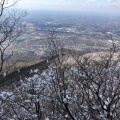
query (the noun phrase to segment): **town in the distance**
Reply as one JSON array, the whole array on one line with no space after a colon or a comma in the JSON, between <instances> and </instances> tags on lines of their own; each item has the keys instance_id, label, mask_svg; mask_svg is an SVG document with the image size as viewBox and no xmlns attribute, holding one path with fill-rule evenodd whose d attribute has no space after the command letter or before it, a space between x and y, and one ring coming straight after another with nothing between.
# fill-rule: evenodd
<instances>
[{"instance_id":1,"label":"town in the distance","mask_svg":"<svg viewBox=\"0 0 120 120\"><path fill-rule=\"evenodd\" d=\"M47 51L49 47L49 41L51 33L52 32L54 31L54 39L62 44L65 49L69 49L81 52L107 51L111 46L112 48L113 41L118 46L120 46L120 19L120 15L102 14L97 14L68 12L48 11L30 11L28 15L26 16L22 22L21 28L23 29L23 32L21 36L17 38L17 40L10 46L15 46L14 51L18 54L14 54L13 58L17 59L17 63L18 61L16 55L22 55L21 59L19 58L20 63L21 61L24 62L27 58L28 60L29 61L35 59L35 60L40 58L42 56L47 56ZM8 55L11 48L11 47L6 51Z\"/></svg>"}]
</instances>

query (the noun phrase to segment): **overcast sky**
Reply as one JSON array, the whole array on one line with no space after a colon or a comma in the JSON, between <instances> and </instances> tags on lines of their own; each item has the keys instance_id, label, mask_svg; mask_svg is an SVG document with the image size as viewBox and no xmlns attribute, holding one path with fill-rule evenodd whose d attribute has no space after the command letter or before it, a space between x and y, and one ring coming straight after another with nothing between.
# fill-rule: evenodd
<instances>
[{"instance_id":1,"label":"overcast sky","mask_svg":"<svg viewBox=\"0 0 120 120\"><path fill-rule=\"evenodd\" d=\"M32 9L49 10L61 10L78 11L95 11L93 12L97 11L102 12L108 11L106 12L120 12L120 0L20 0L19 5L20 8L27 9Z\"/></svg>"}]
</instances>

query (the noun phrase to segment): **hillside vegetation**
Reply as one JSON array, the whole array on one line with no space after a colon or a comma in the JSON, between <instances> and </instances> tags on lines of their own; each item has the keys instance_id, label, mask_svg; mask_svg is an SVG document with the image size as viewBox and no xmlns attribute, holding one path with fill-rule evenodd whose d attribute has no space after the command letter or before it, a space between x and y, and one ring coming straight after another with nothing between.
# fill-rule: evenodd
<instances>
[{"instance_id":1,"label":"hillside vegetation","mask_svg":"<svg viewBox=\"0 0 120 120\"><path fill-rule=\"evenodd\" d=\"M19 120L23 119L30 120L83 120L114 120L112 119L119 120L120 118L120 64L118 61L113 64L114 56L118 55L118 53L114 53L114 51L109 52L107 57L103 55L99 61L95 59L97 58L91 60L87 55L91 54L83 55L82 57L71 53L71 57L75 63L71 65L68 61L65 65L65 61L67 61L67 57L65 57L60 53L64 52L59 50L55 52L59 55L56 59L53 59L53 62L49 65L47 69L41 72L40 73L39 69L34 70L30 69L29 71L30 77L25 77L20 79L17 84L13 84L12 87L9 86L2 89L0 95L1 102L0 105L1 112L0 113L0 118L4 120L9 119L15 119Z\"/></svg>"}]
</instances>

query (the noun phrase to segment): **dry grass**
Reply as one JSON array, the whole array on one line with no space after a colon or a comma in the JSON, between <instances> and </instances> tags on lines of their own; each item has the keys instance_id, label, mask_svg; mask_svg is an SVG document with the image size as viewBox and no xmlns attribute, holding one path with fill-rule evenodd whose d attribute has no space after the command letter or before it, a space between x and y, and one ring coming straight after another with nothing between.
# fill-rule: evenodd
<instances>
[{"instance_id":1,"label":"dry grass","mask_svg":"<svg viewBox=\"0 0 120 120\"><path fill-rule=\"evenodd\" d=\"M43 62L43 59L39 59L39 61L37 58L36 60L32 60L25 62L16 62L15 64L11 63L8 64L10 65L6 64L4 65L3 68L3 72L11 73L16 70L26 67L34 65L41 62L42 60Z\"/></svg>"},{"instance_id":2,"label":"dry grass","mask_svg":"<svg viewBox=\"0 0 120 120\"><path fill-rule=\"evenodd\" d=\"M92 53L87 53L81 56L76 55L68 56L70 57L66 56L69 57L67 59L64 63L64 64L68 64L72 65L76 63L75 59L74 58L78 59L76 60L84 61L85 57L87 59L88 57L89 61L97 61L97 62L101 61L105 59L108 59L110 56L110 52L94 52ZM115 62L119 61L120 59L120 52L116 52L118 53L114 53L112 57L112 61Z\"/></svg>"}]
</instances>

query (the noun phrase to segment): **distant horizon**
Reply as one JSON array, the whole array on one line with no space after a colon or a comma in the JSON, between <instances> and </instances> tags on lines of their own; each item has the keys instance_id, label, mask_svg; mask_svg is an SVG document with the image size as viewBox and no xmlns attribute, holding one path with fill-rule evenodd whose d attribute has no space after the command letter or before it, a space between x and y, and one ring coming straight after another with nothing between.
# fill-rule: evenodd
<instances>
[{"instance_id":1,"label":"distant horizon","mask_svg":"<svg viewBox=\"0 0 120 120\"><path fill-rule=\"evenodd\" d=\"M58 11L75 12L87 12L96 13L100 13L105 14L103 13L114 14L119 14L120 8L120 1L118 0L33 0L35 1L29 0L20 0L20 2L18 2L17 7L21 9L32 10L39 10L54 11Z\"/></svg>"},{"instance_id":2,"label":"distant horizon","mask_svg":"<svg viewBox=\"0 0 120 120\"><path fill-rule=\"evenodd\" d=\"M115 14L107 12L101 13L103 12L98 12L84 11L69 11L71 10L66 11L62 10L64 11L58 10L38 10L32 9L34 10L28 9L27 8L28 15L34 13L32 12L36 12L37 15L39 12L47 13L51 13L58 14L56 13L61 14L59 13L64 14L74 14L83 15L81 14L85 15L89 15L93 16L91 15L100 16L98 15L103 16L120 16L120 13L113 13ZM22 9L21 8L21 10L22 10Z\"/></svg>"}]
</instances>

